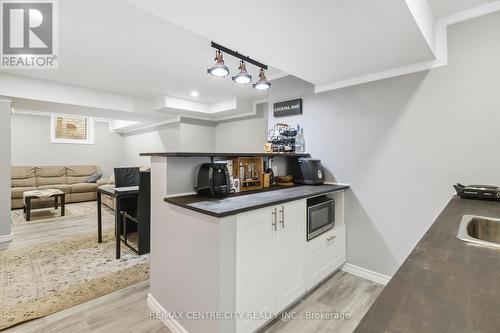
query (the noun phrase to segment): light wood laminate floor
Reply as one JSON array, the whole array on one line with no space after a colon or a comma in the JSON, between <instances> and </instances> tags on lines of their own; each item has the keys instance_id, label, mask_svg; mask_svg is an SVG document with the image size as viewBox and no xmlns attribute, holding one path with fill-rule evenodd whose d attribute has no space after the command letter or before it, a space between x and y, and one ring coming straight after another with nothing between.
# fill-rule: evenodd
<instances>
[{"instance_id":1,"label":"light wood laminate floor","mask_svg":"<svg viewBox=\"0 0 500 333\"><path fill-rule=\"evenodd\" d=\"M65 239L71 236L95 234L97 240L97 213L94 215L80 216L72 217L68 216L61 218L56 221L47 222L37 221L36 223L19 225L12 225L12 232L14 236L11 242L0 243L0 250L7 248L12 248L32 245L43 242ZM114 211L103 205L102 212L102 219L103 231L108 230L114 230ZM68 203L66 206L72 205Z\"/></svg>"},{"instance_id":2,"label":"light wood laminate floor","mask_svg":"<svg viewBox=\"0 0 500 333\"><path fill-rule=\"evenodd\" d=\"M146 296L149 289L149 282L143 282L118 291L45 317L21 324L4 330L5 333L92 333L96 332L109 333L171 333L160 320L150 318L150 311L146 303Z\"/></svg>"},{"instance_id":3,"label":"light wood laminate floor","mask_svg":"<svg viewBox=\"0 0 500 333\"><path fill-rule=\"evenodd\" d=\"M315 291L287 312L295 314L295 319L282 318L264 332L268 333L348 333L353 332L356 327L382 290L383 286L367 280L342 271L339 271ZM333 319L312 319L318 316L329 316Z\"/></svg>"},{"instance_id":4,"label":"light wood laminate floor","mask_svg":"<svg viewBox=\"0 0 500 333\"><path fill-rule=\"evenodd\" d=\"M117 333L170 333L160 320L150 318L151 310L145 305L150 283L144 282L133 286L45 317L21 324L2 331L8 333ZM310 295L289 310L296 315L295 319L281 319L265 329L265 333L324 333L328 332L343 333L351 333L384 287L370 281L340 271ZM9 243L0 244L0 249L30 245L45 241L62 239L71 235L97 233L96 216L88 216L62 219L56 222L17 226L13 226L14 240ZM306 316L322 315L348 314L350 319L337 319L323 320L307 319ZM110 229L114 227L113 211L106 209L103 218L103 229Z\"/></svg>"}]
</instances>

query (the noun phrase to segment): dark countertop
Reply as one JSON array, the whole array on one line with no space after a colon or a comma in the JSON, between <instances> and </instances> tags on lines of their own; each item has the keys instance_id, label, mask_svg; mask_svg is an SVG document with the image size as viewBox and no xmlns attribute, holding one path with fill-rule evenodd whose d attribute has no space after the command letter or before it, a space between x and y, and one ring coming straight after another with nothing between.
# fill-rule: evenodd
<instances>
[{"instance_id":1,"label":"dark countertop","mask_svg":"<svg viewBox=\"0 0 500 333\"><path fill-rule=\"evenodd\" d=\"M291 158L310 157L310 153L267 153L263 152L247 153L239 153L217 152L211 152L207 153L203 152L155 152L153 153L140 153L140 156L150 156L173 157L287 157Z\"/></svg>"},{"instance_id":2,"label":"dark countertop","mask_svg":"<svg viewBox=\"0 0 500 333\"><path fill-rule=\"evenodd\" d=\"M289 187L284 187L274 186L268 189L253 191L235 193L223 198L213 198L197 195L189 195L165 198L166 202L205 214L216 217L222 217L237 214L243 212L305 198L324 194L345 189L349 187L348 185L325 185L310 186L306 185Z\"/></svg>"},{"instance_id":3,"label":"dark countertop","mask_svg":"<svg viewBox=\"0 0 500 333\"><path fill-rule=\"evenodd\" d=\"M384 289L356 329L355 333L378 332L473 333L500 332L500 249L481 247L458 240L456 236L463 214L479 215L500 218L500 202L469 200L455 196L449 203Z\"/></svg>"}]
</instances>

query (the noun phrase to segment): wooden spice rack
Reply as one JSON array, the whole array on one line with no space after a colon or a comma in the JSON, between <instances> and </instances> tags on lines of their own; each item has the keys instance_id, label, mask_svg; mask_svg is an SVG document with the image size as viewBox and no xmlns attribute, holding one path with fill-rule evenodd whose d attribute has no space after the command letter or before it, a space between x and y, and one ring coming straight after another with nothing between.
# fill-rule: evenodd
<instances>
[{"instance_id":1,"label":"wooden spice rack","mask_svg":"<svg viewBox=\"0 0 500 333\"><path fill-rule=\"evenodd\" d=\"M240 191L258 190L263 188L263 157L239 157L233 159L233 177L240 179ZM244 175L240 175L240 167L244 167Z\"/></svg>"}]
</instances>

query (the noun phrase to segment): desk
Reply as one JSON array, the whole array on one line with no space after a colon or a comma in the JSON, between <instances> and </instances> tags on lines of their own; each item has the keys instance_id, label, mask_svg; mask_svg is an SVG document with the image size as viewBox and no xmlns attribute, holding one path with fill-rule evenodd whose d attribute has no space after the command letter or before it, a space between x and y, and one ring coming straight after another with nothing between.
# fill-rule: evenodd
<instances>
[{"instance_id":1,"label":"desk","mask_svg":"<svg viewBox=\"0 0 500 333\"><path fill-rule=\"evenodd\" d=\"M132 186L130 187L122 187L118 188L112 187L102 187L98 189L97 198L98 239L98 243L102 243L102 214L101 210L102 202L101 197L103 193L110 196L116 200L115 211L115 227L116 249L116 258L119 259L120 257L120 247L121 243L120 239L121 221L120 215L121 205L121 200L125 198L134 197L138 195L139 191L139 186Z\"/></svg>"}]
</instances>

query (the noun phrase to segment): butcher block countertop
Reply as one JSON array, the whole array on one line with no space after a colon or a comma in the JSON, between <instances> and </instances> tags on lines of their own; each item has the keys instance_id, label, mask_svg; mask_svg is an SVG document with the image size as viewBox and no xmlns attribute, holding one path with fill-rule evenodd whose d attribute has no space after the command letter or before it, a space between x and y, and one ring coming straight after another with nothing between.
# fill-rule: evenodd
<instances>
[{"instance_id":1,"label":"butcher block countertop","mask_svg":"<svg viewBox=\"0 0 500 333\"><path fill-rule=\"evenodd\" d=\"M380 332L471 333L500 333L500 249L483 247L464 242L456 238L458 229L462 216L468 214L500 218L500 202L461 199L455 195L390 281L355 330L356 333Z\"/></svg>"},{"instance_id":2,"label":"butcher block countertop","mask_svg":"<svg viewBox=\"0 0 500 333\"><path fill-rule=\"evenodd\" d=\"M236 214L243 212L296 200L304 198L316 196L333 192L349 188L349 185L328 185L324 184L315 186L307 185L288 187L274 186L268 189L262 190L235 193L222 198L213 198L197 195L188 195L164 198L166 202L172 204L208 215L216 217L223 217Z\"/></svg>"}]
</instances>

